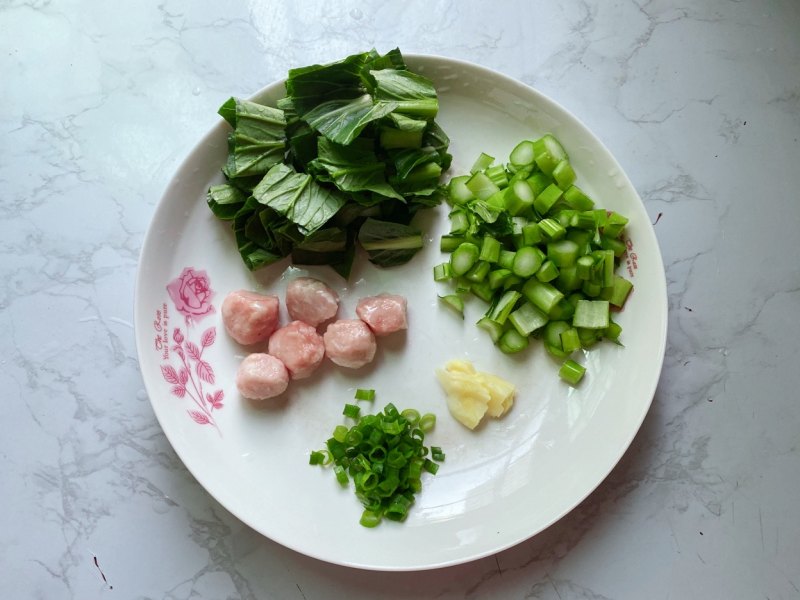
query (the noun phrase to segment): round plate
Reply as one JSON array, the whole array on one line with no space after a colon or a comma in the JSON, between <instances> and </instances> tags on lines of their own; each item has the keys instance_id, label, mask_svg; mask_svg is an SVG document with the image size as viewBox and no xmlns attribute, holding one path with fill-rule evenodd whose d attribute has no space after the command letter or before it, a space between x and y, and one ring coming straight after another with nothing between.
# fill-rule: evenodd
<instances>
[{"instance_id":1,"label":"round plate","mask_svg":"<svg viewBox=\"0 0 800 600\"><path fill-rule=\"evenodd\" d=\"M641 200L614 157L580 121L556 103L517 81L473 64L438 57L407 56L409 67L435 81L440 101L439 123L450 136L454 175L467 172L480 151L505 159L517 142L552 132L567 149L581 185L602 207L629 216L628 251L621 268L636 287L619 316L624 347L603 342L579 359L589 370L577 390L558 380L558 366L537 343L516 357L503 355L474 324L485 308L476 300L468 303L464 322L439 303L436 296L449 288L432 280L432 266L444 260L436 240L448 227L445 206L429 211L416 222L426 232L427 246L408 265L390 269L375 268L360 255L348 282L326 267L299 269L282 262L250 274L240 260L229 226L213 217L204 200L208 186L223 181L219 170L226 157L228 125L221 121L186 158L160 202L142 248L135 297L136 338L142 374L155 414L174 449L202 486L235 516L264 535L296 551L332 563L374 570L420 570L462 563L503 550L540 532L576 506L603 480L628 448L652 401L665 351L667 312L665 276L656 237ZM359 297L390 291L409 298L409 330L380 339L375 362L353 372L327 362L309 379L292 383L282 399L260 405L239 398L234 381L237 365L248 352L224 334L219 308L227 292L242 288L283 295L287 279L306 272L327 282L341 295L340 317L352 318ZM358 524L362 509L351 488L342 490L329 469L308 466L309 451L322 447L336 425L346 422L341 410L357 388L376 389L375 407L364 405L363 411L381 410L386 403L438 414L437 426L425 443L441 446L447 457L436 476L424 476L423 487L405 523L386 522L371 530ZM517 402L505 418L489 420L471 432L451 418L433 370L453 358L470 359L478 369L498 374L518 386ZM283 95L283 82L276 82L257 94L254 99L270 104Z\"/></svg>"}]
</instances>

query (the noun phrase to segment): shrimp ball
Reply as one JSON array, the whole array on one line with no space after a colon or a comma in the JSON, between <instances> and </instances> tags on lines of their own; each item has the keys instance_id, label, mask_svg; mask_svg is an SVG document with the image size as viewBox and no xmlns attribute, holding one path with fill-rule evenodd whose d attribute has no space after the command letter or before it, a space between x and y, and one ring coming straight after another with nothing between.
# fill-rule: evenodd
<instances>
[{"instance_id":1,"label":"shrimp ball","mask_svg":"<svg viewBox=\"0 0 800 600\"><path fill-rule=\"evenodd\" d=\"M362 298L357 304L356 313L360 319L367 324L376 336L383 336L401 330L407 329L407 299L399 295L387 294L381 294L376 296Z\"/></svg>"},{"instance_id":2,"label":"shrimp ball","mask_svg":"<svg viewBox=\"0 0 800 600\"><path fill-rule=\"evenodd\" d=\"M321 363L324 357L325 349L323 339L312 325L296 320L274 332L269 340L268 349L269 353L282 361L288 370L292 379L301 379L309 377Z\"/></svg>"},{"instance_id":3,"label":"shrimp ball","mask_svg":"<svg viewBox=\"0 0 800 600\"><path fill-rule=\"evenodd\" d=\"M360 368L373 360L376 350L376 342L374 334L364 322L358 319L351 320L338 320L328 326L323 337L326 353L331 360L338 365L349 368Z\"/></svg>"},{"instance_id":4,"label":"shrimp ball","mask_svg":"<svg viewBox=\"0 0 800 600\"><path fill-rule=\"evenodd\" d=\"M222 304L221 311L224 326L229 335L236 341L243 345L250 345L260 342L266 341L277 328L279 323L279 297L272 295L264 295L244 290L240 290L229 293Z\"/></svg>"},{"instance_id":5,"label":"shrimp ball","mask_svg":"<svg viewBox=\"0 0 800 600\"><path fill-rule=\"evenodd\" d=\"M284 363L276 357L263 353L254 353L247 356L239 366L236 377L236 385L241 395L252 400L261 400L275 397L281 394L287 389L290 377Z\"/></svg>"},{"instance_id":6,"label":"shrimp ball","mask_svg":"<svg viewBox=\"0 0 800 600\"><path fill-rule=\"evenodd\" d=\"M301 277L291 281L287 286L286 297L286 304L289 315L294 320L302 321L315 327L335 316L339 306L339 298L335 291L321 281L308 277Z\"/></svg>"}]
</instances>

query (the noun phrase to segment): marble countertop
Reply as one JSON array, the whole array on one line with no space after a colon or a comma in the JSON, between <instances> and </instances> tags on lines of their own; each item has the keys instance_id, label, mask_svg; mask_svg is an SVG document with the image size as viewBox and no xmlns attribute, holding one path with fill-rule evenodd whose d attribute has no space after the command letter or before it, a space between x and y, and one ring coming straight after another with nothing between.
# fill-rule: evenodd
<instances>
[{"instance_id":1,"label":"marble countertop","mask_svg":"<svg viewBox=\"0 0 800 600\"><path fill-rule=\"evenodd\" d=\"M2 111L0 118L0 382L4 391L0 527L0 598L189 598L298 599L437 598L800 599L800 409L797 401L800 282L797 254L800 226L800 5L790 0L709 0L677 8L671 2L401 2L136 2L8 0L0 4ZM654 223L666 267L670 317L666 360L653 404L632 446L607 479L577 508L541 534L497 555L454 567L417 573L377 573L332 566L286 549L246 527L206 493L177 458L154 417L139 373L132 321L134 282L142 241L157 202L181 160L217 120L216 108L230 94L248 96L295 66L332 60L371 47L447 56L479 63L533 86L579 116L613 152L635 184Z\"/></svg>"}]
</instances>

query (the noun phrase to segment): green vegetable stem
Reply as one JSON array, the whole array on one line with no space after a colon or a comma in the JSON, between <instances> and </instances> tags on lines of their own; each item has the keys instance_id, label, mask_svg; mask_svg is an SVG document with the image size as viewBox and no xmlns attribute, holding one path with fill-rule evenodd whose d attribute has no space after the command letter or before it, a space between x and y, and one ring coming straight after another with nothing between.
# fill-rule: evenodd
<instances>
[{"instance_id":1,"label":"green vegetable stem","mask_svg":"<svg viewBox=\"0 0 800 600\"><path fill-rule=\"evenodd\" d=\"M547 352L561 362L560 377L570 385L578 385L586 370L570 357L580 350L587 350L603 339L619 344L622 328L611 319L612 309L622 310L634 285L616 272L627 247L623 238L628 219L618 213L597 208L593 199L575 185L576 175L563 146L554 136L547 134L535 140L523 140L512 149L508 163L495 165L493 156L481 152L468 174L453 177L445 189L450 207L450 231L440 239L440 251L450 254L449 260L434 267L434 280L455 287L455 293L438 296L443 302L464 317L464 297L469 293L489 305L477 324L503 353L519 353L527 348L531 340L541 339Z\"/></svg>"}]
</instances>

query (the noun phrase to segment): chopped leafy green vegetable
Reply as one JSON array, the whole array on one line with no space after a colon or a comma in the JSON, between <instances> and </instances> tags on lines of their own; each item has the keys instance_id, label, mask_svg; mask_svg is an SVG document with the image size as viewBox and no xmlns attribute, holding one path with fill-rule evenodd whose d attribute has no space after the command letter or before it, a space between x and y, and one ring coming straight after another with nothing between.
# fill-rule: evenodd
<instances>
[{"instance_id":1,"label":"chopped leafy green vegetable","mask_svg":"<svg viewBox=\"0 0 800 600\"><path fill-rule=\"evenodd\" d=\"M408 225L418 210L436 206L442 201L440 176L450 165L449 138L434 120L439 108L435 86L427 78L409 71L398 48L381 55L375 50L349 56L339 61L289 70L285 85L287 94L272 107L232 97L221 106L218 113L231 125L228 160L222 170L227 182L209 188L207 201L216 218L231 222L239 252L248 269L258 269L290 255L297 264L328 264L344 277L349 277L357 242L366 250L372 263L386 267L405 263L422 247L422 233Z\"/></svg>"}]
</instances>

